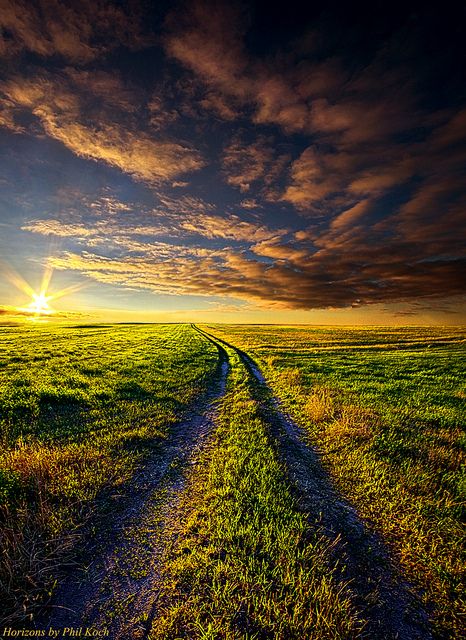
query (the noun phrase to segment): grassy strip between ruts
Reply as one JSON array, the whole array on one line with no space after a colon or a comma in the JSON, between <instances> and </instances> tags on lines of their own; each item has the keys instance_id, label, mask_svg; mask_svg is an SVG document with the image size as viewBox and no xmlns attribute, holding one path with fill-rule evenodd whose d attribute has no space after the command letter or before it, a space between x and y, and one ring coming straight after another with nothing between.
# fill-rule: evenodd
<instances>
[{"instance_id":1,"label":"grassy strip between ruts","mask_svg":"<svg viewBox=\"0 0 466 640\"><path fill-rule=\"evenodd\" d=\"M261 417L260 408L251 397L251 378L235 352L229 350L231 369L226 393L218 408L218 427L194 466L181 499L179 521L172 525L175 542L165 558L161 595L150 635L151 640L183 638L222 639L251 639L256 638L326 640L357 637L361 626L342 590L333 579L328 562L328 543L308 527L305 514L300 512L285 478L285 473L272 442L268 426Z\"/></svg>"},{"instance_id":2,"label":"grassy strip between ruts","mask_svg":"<svg viewBox=\"0 0 466 640\"><path fill-rule=\"evenodd\" d=\"M421 588L427 608L431 610L433 627L437 638L462 638L465 607L462 590L463 550L462 504L464 499L464 433L461 428L461 405L464 401L464 331L456 328L353 328L241 327L214 327L214 333L250 353L259 364L273 390L296 421L305 428L311 443L317 446L338 490L355 504L360 512L389 541L409 579Z\"/></svg>"},{"instance_id":3,"label":"grassy strip between ruts","mask_svg":"<svg viewBox=\"0 0 466 640\"><path fill-rule=\"evenodd\" d=\"M42 597L45 588L53 589L53 581L65 559L74 560L75 531L96 509L96 499L104 489L125 483L146 454L157 455L173 425L199 394L206 390L217 366L218 352L188 326L136 325L80 327L55 326L2 328L2 349L0 353L0 435L3 447L0 456L0 540L2 551L0 563L0 618L29 615ZM106 502L99 500L99 512L108 509Z\"/></svg>"}]
</instances>

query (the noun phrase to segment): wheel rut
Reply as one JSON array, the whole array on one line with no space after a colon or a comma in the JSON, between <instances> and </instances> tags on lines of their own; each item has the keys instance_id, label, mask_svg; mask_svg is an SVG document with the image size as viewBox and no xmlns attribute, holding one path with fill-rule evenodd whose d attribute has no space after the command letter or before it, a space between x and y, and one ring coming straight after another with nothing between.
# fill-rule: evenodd
<instances>
[{"instance_id":1,"label":"wheel rut","mask_svg":"<svg viewBox=\"0 0 466 640\"><path fill-rule=\"evenodd\" d=\"M310 526L317 528L330 543L330 560L338 568L334 576L341 583L343 591L349 596L365 624L362 636L371 640L429 640L433 637L429 628L428 617L413 589L404 578L399 567L379 535L371 530L359 516L355 508L337 492L315 449L307 443L304 432L288 415L270 388L258 366L248 354L231 344L201 329L194 327L209 340L236 352L250 374L252 398L259 404L263 416L270 425L271 432L301 508L308 513Z\"/></svg>"},{"instance_id":2,"label":"wheel rut","mask_svg":"<svg viewBox=\"0 0 466 640\"><path fill-rule=\"evenodd\" d=\"M103 530L95 536L95 541L84 546L79 568L72 571L63 579L47 611L36 623L36 629L62 629L66 628L98 630L113 640L143 639L147 637L155 611L155 607L160 581L160 567L164 550L172 543L170 522L176 517L178 496L184 488L186 471L196 463L196 457L214 426L216 402L224 395L229 366L227 353L221 344L215 343L219 356L215 382L207 393L172 430L161 451L145 461L130 482L113 494L117 507L103 518Z\"/></svg>"}]
</instances>

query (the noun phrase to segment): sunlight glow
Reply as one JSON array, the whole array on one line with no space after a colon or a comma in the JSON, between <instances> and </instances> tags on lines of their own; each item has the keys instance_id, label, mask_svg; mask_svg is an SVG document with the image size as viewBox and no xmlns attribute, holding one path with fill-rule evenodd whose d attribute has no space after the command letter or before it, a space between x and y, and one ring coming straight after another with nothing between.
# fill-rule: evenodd
<instances>
[{"instance_id":1,"label":"sunlight glow","mask_svg":"<svg viewBox=\"0 0 466 640\"><path fill-rule=\"evenodd\" d=\"M33 301L28 305L27 309L29 309L33 312L39 315L52 313L53 311L48 303L49 297L45 296L46 295L42 293L38 294L33 293Z\"/></svg>"},{"instance_id":2,"label":"sunlight glow","mask_svg":"<svg viewBox=\"0 0 466 640\"><path fill-rule=\"evenodd\" d=\"M48 289L53 273L53 268L47 265L43 275L39 292L37 292L26 282L22 276L15 271L8 265L2 262L0 265L1 269L10 281L17 288L23 293L32 299L28 305L23 307L16 307L16 311L22 314L30 315L36 318L44 316L56 315L58 313L50 306L50 302L71 294L80 290L83 288L83 284L73 285L65 288L54 293L48 293Z\"/></svg>"}]
</instances>

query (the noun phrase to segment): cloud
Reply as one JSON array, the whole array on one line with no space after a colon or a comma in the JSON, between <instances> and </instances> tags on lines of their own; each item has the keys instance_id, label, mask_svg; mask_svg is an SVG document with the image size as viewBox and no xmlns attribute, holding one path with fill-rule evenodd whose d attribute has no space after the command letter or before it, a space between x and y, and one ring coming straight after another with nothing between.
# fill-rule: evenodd
<instances>
[{"instance_id":1,"label":"cloud","mask_svg":"<svg viewBox=\"0 0 466 640\"><path fill-rule=\"evenodd\" d=\"M320 154L311 146L304 150L298 159L293 162L290 172L290 182L282 196L282 200L292 203L298 209L303 210L342 189L342 176L331 167L334 154Z\"/></svg>"},{"instance_id":2,"label":"cloud","mask_svg":"<svg viewBox=\"0 0 466 640\"><path fill-rule=\"evenodd\" d=\"M273 70L272 65L260 63L249 56L244 46L243 39L247 24L244 14L238 5L224 3L198 2L187 4L184 14L184 19L180 20L178 12L167 20L167 31L164 42L166 52L196 74L209 88L208 94L211 104L224 105L216 110L219 115L226 113L229 120L240 110L231 108L232 101L238 105L255 105L254 120L258 123L278 123L290 132L306 128L308 119L308 110L304 101L293 88L292 83Z\"/></svg>"},{"instance_id":3,"label":"cloud","mask_svg":"<svg viewBox=\"0 0 466 640\"><path fill-rule=\"evenodd\" d=\"M134 85L123 81L119 73L100 70L88 70L76 69L72 67L65 67L63 75L63 80L57 77L58 82L63 86L69 79L70 89L80 95L80 102L92 95L92 101L100 101L99 107L104 108L115 108L124 113L132 113L136 112L142 98L141 93ZM148 110L152 108L153 103L149 101Z\"/></svg>"},{"instance_id":4,"label":"cloud","mask_svg":"<svg viewBox=\"0 0 466 640\"><path fill-rule=\"evenodd\" d=\"M273 237L256 243L251 248L252 252L259 256L271 258L277 261L285 261L291 263L299 264L303 261L308 260L310 256L308 248L304 246L295 246L290 243L286 244L281 242L279 237Z\"/></svg>"},{"instance_id":5,"label":"cloud","mask_svg":"<svg viewBox=\"0 0 466 640\"><path fill-rule=\"evenodd\" d=\"M39 317L36 312L10 306L0 306L0 319L3 315L8 318L37 318ZM47 315L40 318L41 320L50 319L57 319L76 318L83 317L84 314L77 312L63 312L54 310L53 312L47 313ZM8 323L1 319L0 323L3 325Z\"/></svg>"},{"instance_id":6,"label":"cloud","mask_svg":"<svg viewBox=\"0 0 466 640\"><path fill-rule=\"evenodd\" d=\"M248 44L250 16L236 4L197 1L188 4L182 20L168 19L164 43L166 52L192 73L195 81L218 100L235 105L226 119L248 115L255 125L274 125L285 134L301 133L308 142L307 146L291 164L286 188L274 188L261 194L267 200L289 203L302 213L310 216L336 214L367 199L382 198L387 192L419 179L424 180L435 163L445 161L435 150L435 145L458 145L466 126L464 113L455 114L450 124L445 123L452 113L442 109L430 110L425 106L420 87L424 75L416 71L411 45L404 42L403 30L391 32L367 54L364 63L333 53L322 45L326 35L325 27L316 26L309 42L276 44L265 54L257 55ZM269 153L258 137L256 141L236 139L224 150L223 167L227 182L247 194L267 177L271 161ZM416 29L412 35L414 44L422 37Z\"/></svg>"},{"instance_id":7,"label":"cloud","mask_svg":"<svg viewBox=\"0 0 466 640\"><path fill-rule=\"evenodd\" d=\"M211 216L199 214L189 220L183 221L179 224L181 230L185 232L191 232L208 239L219 238L236 241L251 242L262 241L277 236L281 236L286 233L286 229L279 229L273 230L264 225L243 220L237 216L233 215L227 217Z\"/></svg>"},{"instance_id":8,"label":"cloud","mask_svg":"<svg viewBox=\"0 0 466 640\"><path fill-rule=\"evenodd\" d=\"M101 219L97 215L92 222L87 215L84 221L77 222L52 219L32 220L22 226L23 230L47 236L71 238L77 241L90 243L94 246L100 243L110 245L116 243L135 248L134 237L144 237L148 239L145 244L140 243L136 246L150 249L152 240L161 236L167 236L173 238L182 238L195 237L199 240L224 240L249 243L260 242L283 236L287 233L287 229L272 229L260 223L243 220L236 215L220 216L196 212L187 213L156 212L157 217L154 221L154 212L147 211L147 224L142 221L140 211L136 217L128 213L128 207L123 207L123 216ZM111 201L110 205L115 212L115 203Z\"/></svg>"},{"instance_id":9,"label":"cloud","mask_svg":"<svg viewBox=\"0 0 466 640\"><path fill-rule=\"evenodd\" d=\"M199 102L199 105L205 110L213 113L222 119L228 121L235 120L238 116L240 111L231 99L229 99L220 93L211 90L206 92Z\"/></svg>"},{"instance_id":10,"label":"cloud","mask_svg":"<svg viewBox=\"0 0 466 640\"><path fill-rule=\"evenodd\" d=\"M22 226L22 230L29 231L40 234L40 235L62 237L70 237L78 239L89 238L96 235L96 229L88 226L87 224L82 224L64 223L58 220L50 219L48 220L38 220L32 221Z\"/></svg>"},{"instance_id":11,"label":"cloud","mask_svg":"<svg viewBox=\"0 0 466 640\"><path fill-rule=\"evenodd\" d=\"M254 121L261 124L276 123L289 132L308 129L309 123L309 111L305 101L295 90L292 81L285 79L285 74L280 74L273 70L273 62L263 64L248 56L243 44L244 25L241 14L233 4L219 3L214 7L213 3L195 2L187 6L185 21L168 20L170 28L165 39L165 47L168 54L176 59L193 72L209 87L210 102L218 105L223 103L223 107L217 109L218 114L226 113L226 119L230 119L241 111L237 106L235 110L231 105L255 105Z\"/></svg>"},{"instance_id":12,"label":"cloud","mask_svg":"<svg viewBox=\"0 0 466 640\"><path fill-rule=\"evenodd\" d=\"M150 115L149 121L154 130L162 130L176 122L180 118L178 111L175 109L169 108L162 98L154 94L146 107L149 111Z\"/></svg>"},{"instance_id":13,"label":"cloud","mask_svg":"<svg viewBox=\"0 0 466 640\"><path fill-rule=\"evenodd\" d=\"M319 143L308 146L291 165L288 184L280 197L283 201L291 203L300 211L312 215L324 207L327 212L345 206L354 205L369 198L373 200L383 196L392 189L406 185L415 179L420 184L419 191L426 189L440 191L446 196L449 189L452 194L461 191L461 178L454 183L447 176L463 175L462 170L466 161L466 151L460 142L465 126L466 118L462 110L456 113L443 114L437 126L431 127L422 140L405 141L387 140L382 144L374 138L369 147L365 142L353 141L349 144L342 140L339 132L329 150L323 151ZM449 182L447 187L441 186L445 181Z\"/></svg>"},{"instance_id":14,"label":"cloud","mask_svg":"<svg viewBox=\"0 0 466 640\"><path fill-rule=\"evenodd\" d=\"M178 214L191 215L194 213L203 213L215 210L215 206L211 203L204 200L196 196L190 195L186 195L179 197L173 197L164 193L159 192L157 195L163 209Z\"/></svg>"},{"instance_id":15,"label":"cloud","mask_svg":"<svg viewBox=\"0 0 466 640\"><path fill-rule=\"evenodd\" d=\"M286 133L302 132L331 138L338 135L346 144L381 139L416 125L419 114L416 110L412 92L412 84L403 72L397 74L381 56L375 56L372 62L356 72L346 68L347 61L332 55L323 59L309 60L309 51L287 46L261 57L254 55L248 50L246 37L251 16L239 4L204 0L198 0L185 4L182 20L178 11L169 16L164 41L166 52L194 74L208 89L208 95L228 105L235 103L237 108L225 110L227 120L247 109L253 109L252 121L259 124L280 126ZM379 94L375 95L372 90L374 80L379 88ZM384 91L384 101L378 98Z\"/></svg>"},{"instance_id":16,"label":"cloud","mask_svg":"<svg viewBox=\"0 0 466 640\"><path fill-rule=\"evenodd\" d=\"M270 183L274 179L276 171L277 165L273 166L275 160L276 152L272 146L271 142L264 137L260 137L255 141L248 144L245 140L241 140L239 136L235 136L233 140L225 149L222 160L224 174L227 183L237 188L243 193L250 190L252 183L259 181Z\"/></svg>"},{"instance_id":17,"label":"cloud","mask_svg":"<svg viewBox=\"0 0 466 640\"><path fill-rule=\"evenodd\" d=\"M5 82L1 88L4 96L3 106L9 107L10 118L22 110L27 110L39 120L46 134L59 141L78 156L96 161L100 161L117 168L139 181L153 183L170 180L180 175L200 169L205 164L199 153L189 145L166 139L160 136L156 138L147 131L139 127L136 119L131 120L131 112L135 110L130 90L118 78L105 73L91 75L87 72L68 70L63 74L44 74L27 80L18 78ZM88 102L90 92L97 104ZM87 92L83 92L83 87L87 87Z\"/></svg>"},{"instance_id":18,"label":"cloud","mask_svg":"<svg viewBox=\"0 0 466 640\"><path fill-rule=\"evenodd\" d=\"M261 208L262 205L259 203L257 199L253 198L246 198L246 199L241 200L240 205L243 209L252 210Z\"/></svg>"},{"instance_id":19,"label":"cloud","mask_svg":"<svg viewBox=\"0 0 466 640\"><path fill-rule=\"evenodd\" d=\"M251 302L264 308L303 309L348 307L358 305L407 301L422 298L430 300L460 294L464 291L464 261L461 257L460 242L455 246L437 230L436 242L419 242L414 233L403 228L406 212L401 212L388 229L372 218L374 201L368 199L346 209L329 221L296 232L283 228L272 228L256 220L246 221L235 215L223 216L194 210L190 214L173 211L146 211L146 220L126 204L119 208L110 197L111 216L101 214L100 208L107 206L105 202L98 205L93 223L86 215L87 224L49 220L33 220L22 228L35 233L57 235L80 243L84 250L59 252L51 260L56 269L75 270L96 281L166 294L226 297Z\"/></svg>"},{"instance_id":20,"label":"cloud","mask_svg":"<svg viewBox=\"0 0 466 640\"><path fill-rule=\"evenodd\" d=\"M240 10L232 3L218 2L220 3L193 2L186 5L182 13L175 12L166 18L167 33L164 42L167 53L181 62L210 84L221 89L223 93L246 97L249 92L249 83L246 72L248 61L244 54L240 38L244 33L243 17ZM235 85L229 85L233 80Z\"/></svg>"},{"instance_id":21,"label":"cloud","mask_svg":"<svg viewBox=\"0 0 466 640\"><path fill-rule=\"evenodd\" d=\"M83 0L78 4L66 1L48 0L44 2L37 0L3 0L0 16L0 56L13 57L25 51L44 57L60 56L75 63L87 63L115 48L122 45L132 48L143 46L147 41L147 36L143 36L141 28L141 18L135 3L122 3L118 5L106 0Z\"/></svg>"},{"instance_id":22,"label":"cloud","mask_svg":"<svg viewBox=\"0 0 466 640\"><path fill-rule=\"evenodd\" d=\"M456 296L446 300L439 300L419 301L415 300L404 304L401 308L395 311L391 311L395 317L412 316L417 316L421 313L440 313L444 314L455 315L460 313L459 308L466 303L466 296Z\"/></svg>"},{"instance_id":23,"label":"cloud","mask_svg":"<svg viewBox=\"0 0 466 640\"><path fill-rule=\"evenodd\" d=\"M336 216L331 220L330 229L333 231L340 232L345 229L361 223L361 219L368 215L371 211L373 207L373 202L370 200L362 200L355 205Z\"/></svg>"},{"instance_id":24,"label":"cloud","mask_svg":"<svg viewBox=\"0 0 466 640\"><path fill-rule=\"evenodd\" d=\"M147 289L160 294L231 297L252 302L264 308L301 309L340 307L371 303L404 301L420 295L432 297L460 294L464 289L464 280L460 275L466 264L442 260L430 263L413 262L410 274L406 273L405 264L396 261L388 264L381 260L365 268L359 258L349 259L346 263L332 264L330 259L317 257L311 261L308 256L303 259L296 252L291 263L285 257L271 263L249 258L239 251L205 251L200 255L188 248L177 247L171 254L157 253L144 257L107 258L103 256L86 252L79 254L68 252L52 260L52 265L58 269L76 270L97 281L135 288ZM445 281L451 282L449 289L445 290Z\"/></svg>"},{"instance_id":25,"label":"cloud","mask_svg":"<svg viewBox=\"0 0 466 640\"><path fill-rule=\"evenodd\" d=\"M79 156L104 162L120 169L137 180L150 183L156 183L162 180L168 180L182 174L200 169L204 164L199 154L191 148L177 143L154 141L152 137L142 133L125 130L120 124L101 124L98 129L77 123L63 124L62 120L55 120L54 115L48 114L42 118L45 131L52 137L60 141Z\"/></svg>"},{"instance_id":26,"label":"cloud","mask_svg":"<svg viewBox=\"0 0 466 640\"><path fill-rule=\"evenodd\" d=\"M9 2L3 19L13 37L4 43L4 55L10 56L0 90L0 124L16 134L52 138L78 156L119 170L109 173L113 188L98 197L59 193L34 205L34 213L22 229L26 232L57 237L65 250L54 255L55 268L77 270L93 280L161 293L227 297L271 308L308 309L423 300L429 303L464 291L465 169L466 110L456 101L422 90L422 75L428 75L416 59L417 47L403 41L403 32L388 26L383 39L366 34L360 48L353 45L365 27L343 29L343 35L317 19L312 32L286 42L286 27L264 47L264 24L242 3L194 1L170 11L160 40L168 60L158 51L146 52L154 73L129 75L131 59L122 57L121 72L111 71L112 58L100 59L114 48L127 4L108 5L84 3L79 35L75 13L68 3L52 4L56 19L47 6L41 16L34 1L30 15L22 15L22 0L16 8ZM139 28L130 23L122 47L145 45ZM14 56L27 52L21 59L22 76L12 74ZM119 171L150 188L118 182ZM188 183L188 175L205 167L208 158L210 168ZM38 71L37 59L47 57L46 70ZM344 36L352 41L348 50L338 42ZM116 193L135 200L120 203ZM156 76L153 86L146 80Z\"/></svg>"}]
</instances>

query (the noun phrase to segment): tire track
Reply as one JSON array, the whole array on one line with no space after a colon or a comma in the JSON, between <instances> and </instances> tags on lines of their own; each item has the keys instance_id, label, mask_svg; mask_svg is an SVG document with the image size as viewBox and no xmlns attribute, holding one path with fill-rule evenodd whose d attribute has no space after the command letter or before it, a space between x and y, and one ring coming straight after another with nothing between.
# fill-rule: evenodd
<instances>
[{"instance_id":1,"label":"tire track","mask_svg":"<svg viewBox=\"0 0 466 640\"><path fill-rule=\"evenodd\" d=\"M97 542L84 550L85 566L67 576L61 584L50 606L50 614L36 623L36 629L90 628L101 631L103 636L114 640L141 639L146 638L154 615L160 580L160 566L165 548L174 542L166 532L177 511L177 499L185 484L185 472L196 460L196 456L214 426L216 402L224 395L229 367L227 353L220 344L215 343L219 356L215 382L197 405L173 429L161 452L147 459L133 478L116 496L117 508L105 516L103 531L96 536Z\"/></svg>"},{"instance_id":2,"label":"tire track","mask_svg":"<svg viewBox=\"0 0 466 640\"><path fill-rule=\"evenodd\" d=\"M251 395L261 408L264 417L270 425L276 445L284 463L302 509L308 513L310 525L318 528L331 544L331 561L339 568L335 575L366 623L363 636L372 640L430 640L432 635L429 629L428 618L412 588L406 581L380 536L368 528L352 505L337 493L328 474L321 464L318 453L310 446L305 443L305 434L284 411L279 400L274 395L257 365L247 353L225 341L193 325L196 330L211 341L236 352L249 373L251 384Z\"/></svg>"}]
</instances>

